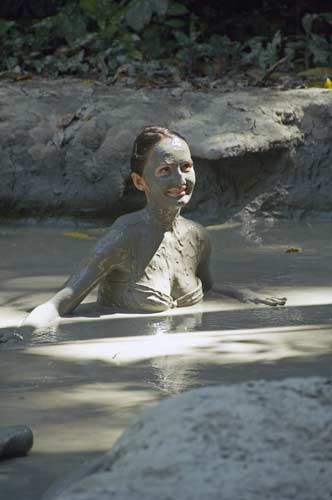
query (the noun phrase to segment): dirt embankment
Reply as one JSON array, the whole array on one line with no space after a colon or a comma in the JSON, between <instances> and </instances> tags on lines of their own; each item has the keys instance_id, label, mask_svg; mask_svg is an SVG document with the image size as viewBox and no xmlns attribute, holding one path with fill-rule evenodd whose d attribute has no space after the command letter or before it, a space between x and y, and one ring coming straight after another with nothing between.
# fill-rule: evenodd
<instances>
[{"instance_id":1,"label":"dirt embankment","mask_svg":"<svg viewBox=\"0 0 332 500\"><path fill-rule=\"evenodd\" d=\"M228 93L187 91L183 88L165 89L136 89L108 87L98 83L73 80L0 82L1 119L0 124L0 170L2 181L0 188L0 209L2 217L40 215L64 216L105 215L111 220L122 212L139 208L144 202L128 183L130 154L133 139L143 125L152 123L176 129L187 138L190 144L198 175L197 187L189 209L193 217L204 222L223 221L233 216L264 215L278 217L309 216L332 217L332 179L331 124L332 106L331 91L316 89L281 91L266 89L255 89Z\"/></svg>"}]
</instances>

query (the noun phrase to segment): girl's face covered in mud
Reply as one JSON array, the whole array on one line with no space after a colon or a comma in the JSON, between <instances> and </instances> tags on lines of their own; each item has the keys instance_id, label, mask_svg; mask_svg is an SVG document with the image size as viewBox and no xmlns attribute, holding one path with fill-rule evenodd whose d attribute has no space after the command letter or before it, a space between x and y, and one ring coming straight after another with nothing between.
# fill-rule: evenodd
<instances>
[{"instance_id":1,"label":"girl's face covered in mud","mask_svg":"<svg viewBox=\"0 0 332 500\"><path fill-rule=\"evenodd\" d=\"M177 136L170 138L164 138L152 148L145 165L142 178L144 182L144 190L148 200L159 206L164 207L176 206L181 207L187 204L191 197L195 183L195 173L189 148L186 142Z\"/></svg>"}]
</instances>

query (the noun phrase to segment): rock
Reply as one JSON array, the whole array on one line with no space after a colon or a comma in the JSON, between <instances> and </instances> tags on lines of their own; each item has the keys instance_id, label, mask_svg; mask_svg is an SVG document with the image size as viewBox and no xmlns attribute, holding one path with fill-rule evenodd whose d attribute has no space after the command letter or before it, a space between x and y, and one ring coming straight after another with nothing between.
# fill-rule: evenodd
<instances>
[{"instance_id":1,"label":"rock","mask_svg":"<svg viewBox=\"0 0 332 500\"><path fill-rule=\"evenodd\" d=\"M10 344L11 343L15 342L20 342L23 340L23 336L19 333L16 331L16 327L14 328L5 328L0 331L0 345L6 343Z\"/></svg>"},{"instance_id":2,"label":"rock","mask_svg":"<svg viewBox=\"0 0 332 500\"><path fill-rule=\"evenodd\" d=\"M123 198L130 210L140 207L133 192L127 190L127 181L130 171L130 157L133 140L144 124L160 124L179 131L189 142L198 172L197 189L188 210L206 222L221 221L248 211L251 215L286 216L332 215L331 130L332 99L328 90L314 89L282 91L256 88L225 93L216 89L208 91L194 91L184 85L172 89L132 89L74 80L44 80L36 78L12 84L0 81L0 172L4 181L0 186L0 208L3 216L44 214L53 215L106 215L112 220L125 210Z\"/></svg>"},{"instance_id":3,"label":"rock","mask_svg":"<svg viewBox=\"0 0 332 500\"><path fill-rule=\"evenodd\" d=\"M0 335L0 345L1 343L5 343L7 342L11 339L12 335L10 332L4 331L6 332L1 332Z\"/></svg>"},{"instance_id":4,"label":"rock","mask_svg":"<svg viewBox=\"0 0 332 500\"><path fill-rule=\"evenodd\" d=\"M266 498L273 500L301 498L301 500L327 500L332 495L332 442L330 438L332 429L332 381L320 378L307 378L268 382L262 381L226 386L217 386L194 390L169 399L143 412L122 435L111 451L91 466L90 472L85 465L80 478L68 486L56 488L45 498L55 500L139 500L143 499L216 500L259 500Z\"/></svg>"},{"instance_id":5,"label":"rock","mask_svg":"<svg viewBox=\"0 0 332 500\"><path fill-rule=\"evenodd\" d=\"M16 426L11 426L0 428L0 460L8 458L18 457L26 455L32 447L33 443L33 435L32 431L28 426L24 425L14 425Z\"/></svg>"}]
</instances>

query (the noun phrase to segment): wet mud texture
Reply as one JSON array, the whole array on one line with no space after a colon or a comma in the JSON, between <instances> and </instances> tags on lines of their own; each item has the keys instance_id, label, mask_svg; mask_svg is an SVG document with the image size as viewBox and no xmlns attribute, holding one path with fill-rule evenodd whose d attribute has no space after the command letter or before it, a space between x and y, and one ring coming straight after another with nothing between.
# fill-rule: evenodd
<instances>
[{"instance_id":1,"label":"wet mud texture","mask_svg":"<svg viewBox=\"0 0 332 500\"><path fill-rule=\"evenodd\" d=\"M143 125L156 123L177 130L188 139L197 171L197 186L188 209L192 218L204 222L223 221L233 216L243 219L260 215L279 217L296 217L317 216L330 219L332 214L331 135L330 119L332 111L331 95L328 90L316 89L296 90L280 92L268 89L255 89L233 93L195 92L178 89L138 89L110 88L99 83L70 80L49 81L35 80L15 83L0 82L0 103L2 111L0 126L0 173L3 180L0 187L0 209L2 217L55 216L65 215L85 217L104 216L110 221L120 214L140 208L144 205L144 199L128 181L130 152L135 137Z\"/></svg>"},{"instance_id":2,"label":"wet mud texture","mask_svg":"<svg viewBox=\"0 0 332 500\"><path fill-rule=\"evenodd\" d=\"M232 299L220 297L210 297L201 304L155 314L107 314L95 307L96 292L91 293L72 316L63 319L58 330L22 339L9 338L15 327L26 315L25 311L46 300L60 287L77 263L95 243L93 239L80 239L70 236L76 230L62 226L30 227L13 225L0 228L0 336L6 332L9 341L0 344L0 426L27 424L34 432L34 445L29 456L3 461L1 465L0 490L6 500L36 500L55 482L73 472L81 474L81 465L107 452L131 420L144 408L172 395L209 385L228 385L257 380L283 380L290 377L304 378L320 376L328 379L332 377L332 229L330 223L305 224L253 220L243 225L215 225L208 228L213 243L212 266L215 281L237 287L248 287L270 295L287 295L287 307L275 308L240 303ZM75 229L92 238L102 236L103 228L82 227ZM297 413L286 416L297 422ZM317 400L313 397L312 402L315 411ZM271 428L268 418L264 425Z\"/></svg>"},{"instance_id":3,"label":"wet mud texture","mask_svg":"<svg viewBox=\"0 0 332 500\"><path fill-rule=\"evenodd\" d=\"M183 395L171 398L155 407L146 411L132 423L112 449L98 464L93 464L89 475L82 469L83 479L75 482L61 493L48 496L49 500L123 500L160 499L199 500L203 498L214 500L222 498L255 500L266 498L273 500L290 500L295 498L325 500L332 496L332 464L331 460L332 444L328 437L331 430L332 390L332 379L309 378L305 380L287 379L281 382L254 382L227 387L218 386L190 391Z\"/></svg>"}]
</instances>

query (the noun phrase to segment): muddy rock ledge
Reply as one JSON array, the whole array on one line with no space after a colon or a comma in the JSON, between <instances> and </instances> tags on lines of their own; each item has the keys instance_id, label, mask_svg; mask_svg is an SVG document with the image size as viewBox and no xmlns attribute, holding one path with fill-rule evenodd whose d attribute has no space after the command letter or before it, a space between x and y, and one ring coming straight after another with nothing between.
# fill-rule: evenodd
<instances>
[{"instance_id":1,"label":"muddy rock ledge","mask_svg":"<svg viewBox=\"0 0 332 500\"><path fill-rule=\"evenodd\" d=\"M0 82L0 172L2 181L0 187L0 211L2 217L40 215L67 216L102 215L112 219L122 212L139 208L143 201L128 183L130 149L135 136L143 125L155 123L178 130L189 141L198 173L198 184L190 206L191 216L204 222L223 221L233 216L260 215L279 217L302 217L307 216L332 217L332 126L332 94L329 90L314 89L283 91L255 89L231 93L182 91L178 89L135 89L108 87L98 83L69 80L46 81L35 79L16 83Z\"/></svg>"},{"instance_id":2,"label":"muddy rock ledge","mask_svg":"<svg viewBox=\"0 0 332 500\"><path fill-rule=\"evenodd\" d=\"M279 381L260 381L228 386L219 386L197 389L169 399L143 412L122 435L110 452L82 472L80 478L65 486L58 485L45 497L49 500L140 500L144 499L213 500L259 500L263 499L278 500L298 499L305 500L328 500L332 494L332 444L331 439L332 381L321 378L308 378Z\"/></svg>"}]
</instances>

